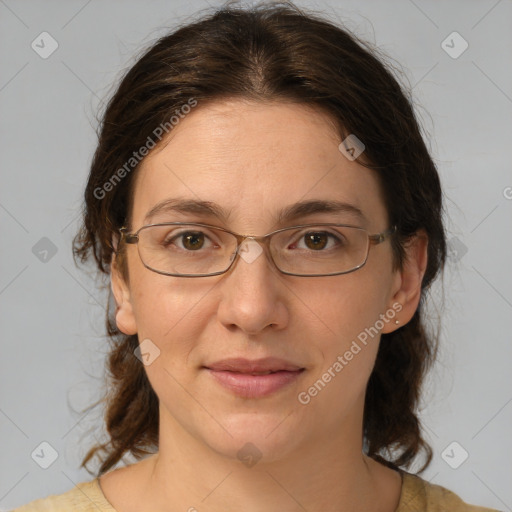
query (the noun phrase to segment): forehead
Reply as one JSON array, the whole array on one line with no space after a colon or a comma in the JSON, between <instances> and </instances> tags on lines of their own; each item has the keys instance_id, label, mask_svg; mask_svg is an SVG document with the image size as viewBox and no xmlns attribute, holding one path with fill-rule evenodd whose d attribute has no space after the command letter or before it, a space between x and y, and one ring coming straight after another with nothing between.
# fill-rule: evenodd
<instances>
[{"instance_id":1,"label":"forehead","mask_svg":"<svg viewBox=\"0 0 512 512\"><path fill-rule=\"evenodd\" d=\"M373 171L347 159L338 149L341 140L330 117L326 113L296 103L250 103L238 99L197 106L178 123L169 134L140 164L134 185L133 227L140 227L149 211L158 203L170 198L210 201L220 205L226 214L232 229L263 229L273 227L279 211L299 201L314 200L328 200L346 202L363 211L369 223L368 228L383 224L387 217L377 178Z\"/></svg>"}]
</instances>

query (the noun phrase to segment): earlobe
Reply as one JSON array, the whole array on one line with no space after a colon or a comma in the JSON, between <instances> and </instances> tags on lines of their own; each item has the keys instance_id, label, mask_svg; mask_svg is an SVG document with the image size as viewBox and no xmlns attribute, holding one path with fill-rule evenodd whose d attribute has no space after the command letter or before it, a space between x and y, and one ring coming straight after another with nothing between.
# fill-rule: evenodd
<instances>
[{"instance_id":1,"label":"earlobe","mask_svg":"<svg viewBox=\"0 0 512 512\"><path fill-rule=\"evenodd\" d=\"M137 328L129 288L116 264L115 252L112 257L111 268L111 287L116 304L116 323L119 330L125 334L132 335L137 333Z\"/></svg>"},{"instance_id":2,"label":"earlobe","mask_svg":"<svg viewBox=\"0 0 512 512\"><path fill-rule=\"evenodd\" d=\"M396 313L395 320L399 320L397 325L395 321L389 323L382 331L384 333L391 332L401 327L410 321L417 309L421 298L422 284L423 278L427 267L428 253L428 237L424 230L420 230L417 234L412 237L405 247L406 252L402 269L397 271L395 291L390 301L389 307L395 309ZM400 304L400 310L397 309L396 304Z\"/></svg>"}]
</instances>

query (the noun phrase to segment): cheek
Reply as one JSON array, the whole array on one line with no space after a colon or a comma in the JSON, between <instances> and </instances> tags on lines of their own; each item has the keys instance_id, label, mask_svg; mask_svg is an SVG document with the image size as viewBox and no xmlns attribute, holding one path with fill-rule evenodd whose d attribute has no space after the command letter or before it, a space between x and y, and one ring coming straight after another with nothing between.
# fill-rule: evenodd
<instances>
[{"instance_id":1,"label":"cheek","mask_svg":"<svg viewBox=\"0 0 512 512\"><path fill-rule=\"evenodd\" d=\"M389 293L389 289L384 277L380 277L370 272L366 272L365 267L353 273L326 279L324 286L317 283L304 289L299 295L304 305L303 312L310 318L304 320L304 326L311 325L316 325L324 335L319 336L318 340L325 339L327 346L334 345L336 349L341 349L358 337L359 334L374 326L379 319L380 314L385 312L387 305Z\"/></svg>"},{"instance_id":2,"label":"cheek","mask_svg":"<svg viewBox=\"0 0 512 512\"><path fill-rule=\"evenodd\" d=\"M303 325L316 325L318 329L318 336L314 336L310 327L305 330L309 333L312 354L316 351L315 358L316 364L298 398L300 403L308 406L305 410L310 418L328 417L333 426L338 425L342 418L356 407L362 407L367 383L374 366L380 340L380 325L376 325L385 309L386 295L381 282L369 273L365 275L362 269L352 274L347 274L329 282L325 287L310 287L304 301L314 312Z\"/></svg>"},{"instance_id":3,"label":"cheek","mask_svg":"<svg viewBox=\"0 0 512 512\"><path fill-rule=\"evenodd\" d=\"M202 309L204 296L209 290L203 283L189 279L181 279L157 274L143 269L138 278L134 279L132 283L132 300L138 330L139 340L149 339L160 349L160 355L166 366L178 369L183 368L190 353L196 344L208 320Z\"/></svg>"}]
</instances>

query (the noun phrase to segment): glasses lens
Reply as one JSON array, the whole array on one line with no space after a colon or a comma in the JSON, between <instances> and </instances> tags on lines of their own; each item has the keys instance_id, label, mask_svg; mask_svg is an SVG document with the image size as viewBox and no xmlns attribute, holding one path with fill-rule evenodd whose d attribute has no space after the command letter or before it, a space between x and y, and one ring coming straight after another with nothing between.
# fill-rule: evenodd
<instances>
[{"instance_id":1,"label":"glasses lens","mask_svg":"<svg viewBox=\"0 0 512 512\"><path fill-rule=\"evenodd\" d=\"M237 240L233 235L223 231L190 224L183 224L179 225L158 225L145 227L140 230L138 243L140 256L144 264L151 269L165 274L188 275L205 275L226 270L229 266L236 250Z\"/></svg>"},{"instance_id":2,"label":"glasses lens","mask_svg":"<svg viewBox=\"0 0 512 512\"><path fill-rule=\"evenodd\" d=\"M236 253L237 243L236 237L224 231L193 224L159 225L145 227L140 230L138 247L142 261L149 268L160 273L176 275L207 275L223 272L229 267ZM368 252L368 234L364 229L344 226L309 225L280 231L271 236L270 250L276 266L283 272L299 275L323 275L344 273L357 269L365 263Z\"/></svg>"},{"instance_id":3,"label":"glasses lens","mask_svg":"<svg viewBox=\"0 0 512 512\"><path fill-rule=\"evenodd\" d=\"M312 225L299 228L294 228L276 233L272 241L271 248L272 255L276 264L282 271L300 275L314 275L337 274L354 270L364 264L367 258L369 241L367 232L361 228L341 226Z\"/></svg>"}]
</instances>

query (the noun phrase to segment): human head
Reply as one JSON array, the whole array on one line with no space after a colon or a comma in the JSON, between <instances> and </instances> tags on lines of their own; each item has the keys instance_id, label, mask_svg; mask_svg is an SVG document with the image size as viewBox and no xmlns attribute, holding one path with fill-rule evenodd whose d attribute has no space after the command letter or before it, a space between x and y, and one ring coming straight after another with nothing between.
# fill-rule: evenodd
<instances>
[{"instance_id":1,"label":"human head","mask_svg":"<svg viewBox=\"0 0 512 512\"><path fill-rule=\"evenodd\" d=\"M118 173L140 147L149 146L147 138L156 138L155 129L171 122L173 114L178 121L186 104L192 109L231 99L249 100L261 104L278 102L300 104L327 114L342 141L352 133L365 143L365 150L356 162L372 170L379 184L390 224L398 227L397 236L393 238L393 269L403 267L406 243L422 229L428 237L428 262L422 284L423 296L444 263L445 247L440 183L435 166L424 143L409 100L394 77L375 56L376 52L344 30L294 7L276 4L248 10L228 8L182 28L159 40L127 73L106 108L85 194L86 209L83 226L74 243L75 255L83 260L93 256L101 272L109 273L115 235L130 217L135 182L140 163L124 173ZM421 435L416 410L422 378L435 353L435 340L424 331L421 305L409 322L398 330L383 335L366 394L363 429L369 455L378 458L380 453L398 447L401 454L386 459L396 465L407 465L422 448L429 450ZM103 447L107 453L100 472L113 466L127 450L138 456L155 448L158 440L158 400L147 379L144 368L132 353L139 343L136 335L123 335L107 312L108 331L114 342L109 362L114 383L107 405L106 423L112 442ZM117 264L128 280L126 260L121 251Z\"/></svg>"}]
</instances>

